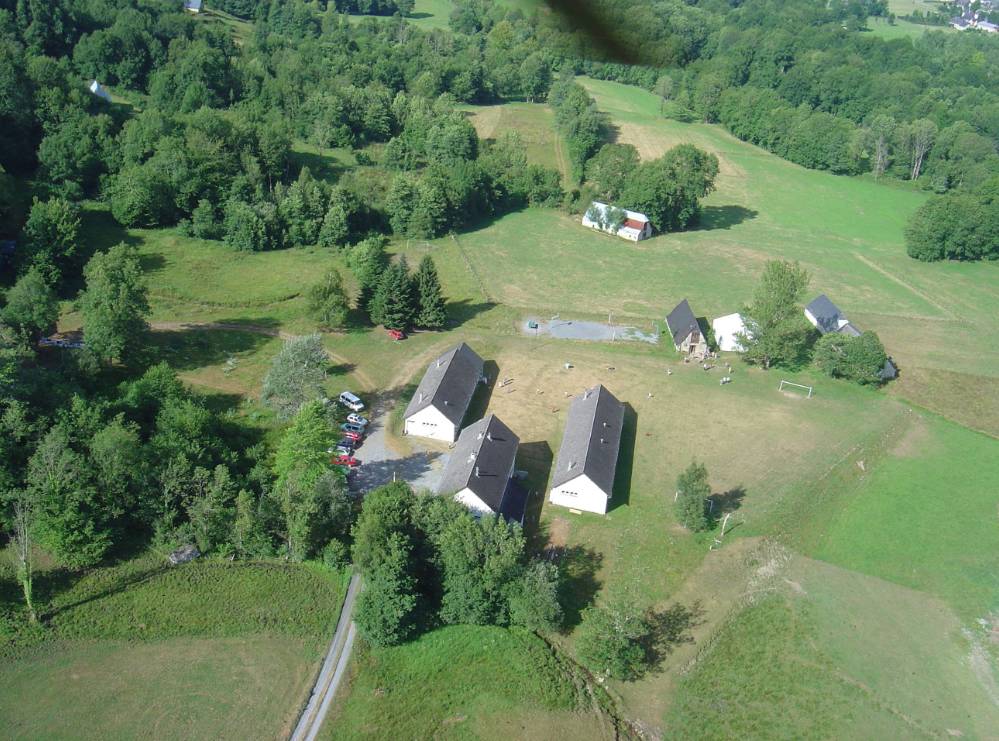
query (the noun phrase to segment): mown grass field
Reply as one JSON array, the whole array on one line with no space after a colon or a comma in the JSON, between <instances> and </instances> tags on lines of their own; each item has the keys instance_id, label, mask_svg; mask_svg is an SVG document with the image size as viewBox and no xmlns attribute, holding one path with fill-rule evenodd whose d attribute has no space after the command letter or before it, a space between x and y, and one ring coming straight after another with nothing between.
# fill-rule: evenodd
<instances>
[{"instance_id":1,"label":"mown grass field","mask_svg":"<svg viewBox=\"0 0 999 741\"><path fill-rule=\"evenodd\" d=\"M528 162L561 171L564 181L569 178L569 165L565 152L565 146L561 136L554 130L554 115L550 108L544 105L525 103L508 103L491 106L468 106L473 124L480 138L484 140L494 140L505 132L516 131L521 137Z\"/></svg>"},{"instance_id":2,"label":"mown grass field","mask_svg":"<svg viewBox=\"0 0 999 741\"><path fill-rule=\"evenodd\" d=\"M325 643L339 614L346 583L345 577L298 564L197 562L168 570L161 555L151 553L120 564L78 574L57 569L43 569L36 575L35 597L45 629L27 630L10 564L6 552L0 566L0 656L0 710L8 738L47 738L228 737L267 739L287 734L305 700Z\"/></svg>"},{"instance_id":3,"label":"mown grass field","mask_svg":"<svg viewBox=\"0 0 999 741\"><path fill-rule=\"evenodd\" d=\"M331 712L336 721L325 724L322 739L363 739L474 738L489 739L612 738L611 730L600 716L588 710L577 686L545 644L532 634L492 627L452 626L431 632L403 646L385 649L363 648L354 660L354 675L349 692Z\"/></svg>"}]
</instances>

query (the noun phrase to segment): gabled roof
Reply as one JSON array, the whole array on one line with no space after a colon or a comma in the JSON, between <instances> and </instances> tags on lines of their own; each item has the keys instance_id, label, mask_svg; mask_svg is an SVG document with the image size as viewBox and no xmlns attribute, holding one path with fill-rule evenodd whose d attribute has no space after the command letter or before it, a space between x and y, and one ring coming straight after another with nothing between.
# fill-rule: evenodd
<instances>
[{"instance_id":1,"label":"gabled roof","mask_svg":"<svg viewBox=\"0 0 999 741\"><path fill-rule=\"evenodd\" d=\"M847 321L835 331L839 333L853 337L859 337L862 333L855 325L848 321Z\"/></svg>"},{"instance_id":2,"label":"gabled roof","mask_svg":"<svg viewBox=\"0 0 999 741\"><path fill-rule=\"evenodd\" d=\"M892 380L896 378L898 374L897 366L894 363L892 358L888 357L878 375L883 380Z\"/></svg>"},{"instance_id":3,"label":"gabled roof","mask_svg":"<svg viewBox=\"0 0 999 741\"><path fill-rule=\"evenodd\" d=\"M830 301L825 294L821 294L806 306L806 310L813 316L818 325L818 328L824 333L838 330L839 325L839 321L842 317L842 313L838 307Z\"/></svg>"},{"instance_id":4,"label":"gabled roof","mask_svg":"<svg viewBox=\"0 0 999 741\"><path fill-rule=\"evenodd\" d=\"M672 336L675 345L678 345L693 331L700 328L686 298L674 308L666 318L667 326Z\"/></svg>"},{"instance_id":5,"label":"gabled roof","mask_svg":"<svg viewBox=\"0 0 999 741\"><path fill-rule=\"evenodd\" d=\"M621 209L624 213L627 220L638 222L639 226L631 228L641 229L645 224L649 222L649 218L644 214L626 209ZM603 202L593 201L590 208L595 208L600 212L602 216L606 215L611 206Z\"/></svg>"},{"instance_id":6,"label":"gabled roof","mask_svg":"<svg viewBox=\"0 0 999 741\"><path fill-rule=\"evenodd\" d=\"M504 496L508 489L509 475L514 463L520 439L494 415L490 415L465 428L461 433L451 455L438 488L439 494L453 494L468 488L494 512L503 512Z\"/></svg>"},{"instance_id":7,"label":"gabled roof","mask_svg":"<svg viewBox=\"0 0 999 741\"><path fill-rule=\"evenodd\" d=\"M575 398L569 408L564 435L555 464L551 484L552 488L560 486L582 474L586 475L609 496L612 494L624 416L624 405L618 400L602 385L597 385Z\"/></svg>"},{"instance_id":8,"label":"gabled roof","mask_svg":"<svg viewBox=\"0 0 999 741\"><path fill-rule=\"evenodd\" d=\"M455 425L460 425L483 371L483 360L466 344L462 342L444 353L431 362L405 412L406 418L430 406L434 407Z\"/></svg>"}]
</instances>

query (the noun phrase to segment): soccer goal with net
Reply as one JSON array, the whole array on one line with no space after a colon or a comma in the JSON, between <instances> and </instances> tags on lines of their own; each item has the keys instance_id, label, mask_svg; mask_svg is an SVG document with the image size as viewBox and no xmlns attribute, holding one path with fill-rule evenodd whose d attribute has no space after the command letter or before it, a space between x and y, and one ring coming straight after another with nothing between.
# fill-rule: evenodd
<instances>
[{"instance_id":1,"label":"soccer goal with net","mask_svg":"<svg viewBox=\"0 0 999 741\"><path fill-rule=\"evenodd\" d=\"M811 386L804 385L791 382L781 379L779 387L779 391L783 391L786 386L804 390L807 391L807 398L811 398L813 394L813 387Z\"/></svg>"}]
</instances>

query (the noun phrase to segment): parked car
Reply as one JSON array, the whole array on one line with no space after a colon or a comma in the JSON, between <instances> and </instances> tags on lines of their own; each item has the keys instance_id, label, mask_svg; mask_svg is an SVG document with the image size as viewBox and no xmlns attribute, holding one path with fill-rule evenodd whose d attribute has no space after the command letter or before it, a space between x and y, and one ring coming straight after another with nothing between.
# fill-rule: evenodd
<instances>
[{"instance_id":1,"label":"parked car","mask_svg":"<svg viewBox=\"0 0 999 741\"><path fill-rule=\"evenodd\" d=\"M359 441L349 438L345 438L340 440L334 448L334 452L338 454L351 453L358 447Z\"/></svg>"},{"instance_id":2,"label":"parked car","mask_svg":"<svg viewBox=\"0 0 999 741\"><path fill-rule=\"evenodd\" d=\"M353 411L356 412L362 411L365 407L361 399L354 394L348 391L344 391L339 396L339 402Z\"/></svg>"},{"instance_id":3,"label":"parked car","mask_svg":"<svg viewBox=\"0 0 999 741\"><path fill-rule=\"evenodd\" d=\"M348 422L340 425L341 431L346 432L356 433L363 436L365 432L365 428L363 426Z\"/></svg>"},{"instance_id":4,"label":"parked car","mask_svg":"<svg viewBox=\"0 0 999 741\"><path fill-rule=\"evenodd\" d=\"M394 340L398 341L406 339L406 335L403 331L395 329L386 329L388 335Z\"/></svg>"},{"instance_id":5,"label":"parked car","mask_svg":"<svg viewBox=\"0 0 999 741\"><path fill-rule=\"evenodd\" d=\"M333 458L331 462L335 465L346 466L349 468L360 466L361 462L356 458L348 454L341 454Z\"/></svg>"},{"instance_id":6,"label":"parked car","mask_svg":"<svg viewBox=\"0 0 999 741\"><path fill-rule=\"evenodd\" d=\"M345 439L349 439L356 442L360 441L362 437L361 433L345 430L343 430L342 433Z\"/></svg>"},{"instance_id":7,"label":"parked car","mask_svg":"<svg viewBox=\"0 0 999 741\"><path fill-rule=\"evenodd\" d=\"M369 424L369 420L364 417L354 413L352 413L347 416L347 421L353 424L365 427Z\"/></svg>"}]
</instances>

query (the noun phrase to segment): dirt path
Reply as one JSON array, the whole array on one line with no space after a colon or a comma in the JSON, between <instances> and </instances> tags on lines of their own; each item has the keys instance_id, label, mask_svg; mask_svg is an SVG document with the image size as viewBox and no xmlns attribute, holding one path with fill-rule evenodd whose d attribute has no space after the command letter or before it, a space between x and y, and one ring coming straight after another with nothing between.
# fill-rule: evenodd
<instances>
[{"instance_id":1,"label":"dirt path","mask_svg":"<svg viewBox=\"0 0 999 741\"><path fill-rule=\"evenodd\" d=\"M957 318L954 313L949 310L929 296L859 253L853 252L854 256L860 261L889 280L903 287L918 297L937 309L948 319L953 320ZM923 316L918 318L925 319Z\"/></svg>"},{"instance_id":2,"label":"dirt path","mask_svg":"<svg viewBox=\"0 0 999 741\"><path fill-rule=\"evenodd\" d=\"M212 322L150 322L149 327L156 331L168 331L173 332L193 330L198 331L236 331L278 338L285 341L292 339L298 336L275 328L261 325L234 323ZM375 391L376 385L368 375L355 364L352 373L362 385L362 391ZM327 355L330 360L338 364L351 365L351 360L327 349Z\"/></svg>"}]
</instances>

